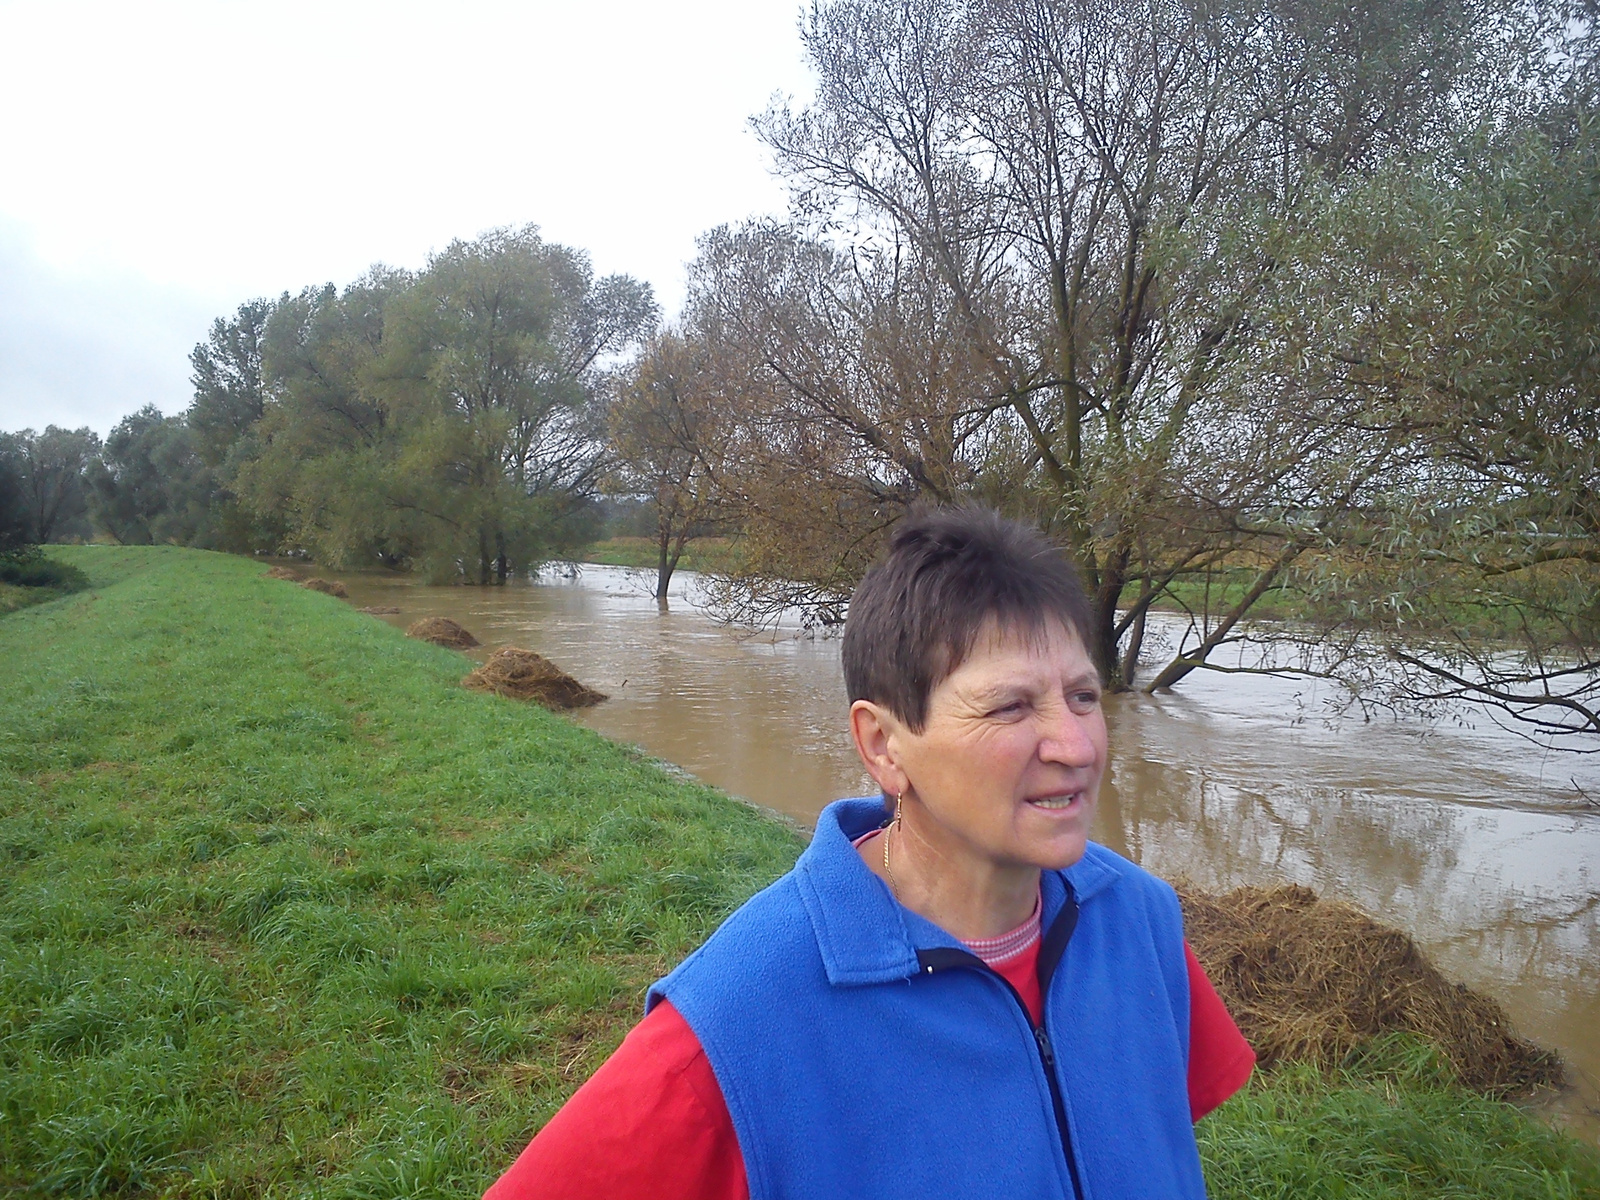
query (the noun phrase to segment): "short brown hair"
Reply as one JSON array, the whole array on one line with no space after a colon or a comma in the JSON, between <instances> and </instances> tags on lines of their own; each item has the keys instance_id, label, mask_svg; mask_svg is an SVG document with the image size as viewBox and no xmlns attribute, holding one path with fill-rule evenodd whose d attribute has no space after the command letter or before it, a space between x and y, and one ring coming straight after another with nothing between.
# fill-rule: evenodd
<instances>
[{"instance_id":1,"label":"short brown hair","mask_svg":"<svg viewBox=\"0 0 1600 1200\"><path fill-rule=\"evenodd\" d=\"M893 530L886 555L867 572L850 601L841 656L850 702L862 699L885 705L915 732L923 727L931 691L966 659L986 622L993 620L1003 629L1039 635L1053 619L1075 634L1086 648L1093 648L1091 607L1072 565L1038 530L978 505L915 510Z\"/></svg>"}]
</instances>

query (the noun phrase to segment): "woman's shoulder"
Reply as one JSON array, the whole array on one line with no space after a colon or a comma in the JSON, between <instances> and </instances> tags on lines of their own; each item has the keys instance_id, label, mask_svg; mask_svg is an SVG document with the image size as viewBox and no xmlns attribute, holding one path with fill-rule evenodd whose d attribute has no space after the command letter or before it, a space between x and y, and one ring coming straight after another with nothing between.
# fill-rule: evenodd
<instances>
[{"instance_id":1,"label":"woman's shoulder","mask_svg":"<svg viewBox=\"0 0 1600 1200\"><path fill-rule=\"evenodd\" d=\"M732 988L751 988L765 980L778 984L777 976L798 970L809 970L817 952L815 938L796 884L793 869L740 905L714 932L673 971L650 990L653 997L669 996L687 981L714 981Z\"/></svg>"},{"instance_id":2,"label":"woman's shoulder","mask_svg":"<svg viewBox=\"0 0 1600 1200\"><path fill-rule=\"evenodd\" d=\"M1062 873L1072 885L1074 897L1081 906L1100 893L1113 888L1120 894L1141 896L1146 904L1153 904L1167 911L1176 912L1180 907L1176 891L1169 883L1106 846L1091 841L1087 844L1084 857Z\"/></svg>"}]
</instances>

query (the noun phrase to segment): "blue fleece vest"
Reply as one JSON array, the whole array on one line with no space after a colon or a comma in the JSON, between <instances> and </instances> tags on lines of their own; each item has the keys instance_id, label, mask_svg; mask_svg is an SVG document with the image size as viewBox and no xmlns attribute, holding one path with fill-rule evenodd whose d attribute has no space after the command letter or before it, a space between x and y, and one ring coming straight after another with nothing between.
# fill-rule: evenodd
<instances>
[{"instance_id":1,"label":"blue fleece vest","mask_svg":"<svg viewBox=\"0 0 1600 1200\"><path fill-rule=\"evenodd\" d=\"M814 839L792 871L738 909L704 945L650 990L647 1007L668 998L700 1040L726 1100L740 1144L753 1200L1023 1198L1204 1198L1204 1187L1187 1098L1189 998L1179 904L1170 886L1093 843L1083 859L1065 872L1045 872L1042 883L1046 940L1067 930L1075 900L1078 919L1045 994L1043 1031L1036 1031L1009 984L965 954L954 937L898 904L850 843L885 819L881 799L836 801L820 814Z\"/></svg>"}]
</instances>

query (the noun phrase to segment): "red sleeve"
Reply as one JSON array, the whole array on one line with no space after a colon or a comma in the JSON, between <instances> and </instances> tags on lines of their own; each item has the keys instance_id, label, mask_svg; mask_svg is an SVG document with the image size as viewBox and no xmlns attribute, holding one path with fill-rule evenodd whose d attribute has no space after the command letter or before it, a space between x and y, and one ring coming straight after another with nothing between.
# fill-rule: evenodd
<instances>
[{"instance_id":1,"label":"red sleeve","mask_svg":"<svg viewBox=\"0 0 1600 1200\"><path fill-rule=\"evenodd\" d=\"M1190 1050L1187 1079L1192 1119L1198 1121L1241 1088L1252 1073L1256 1058L1191 949L1186 943L1185 948L1190 988Z\"/></svg>"},{"instance_id":2,"label":"red sleeve","mask_svg":"<svg viewBox=\"0 0 1600 1200\"><path fill-rule=\"evenodd\" d=\"M712 1069L693 1032L669 1003L661 1002L629 1034L617 1050L538 1133L508 1171L487 1192L483 1200L576 1200L597 1197L619 1200L748 1200L747 1178L734 1127Z\"/></svg>"}]
</instances>

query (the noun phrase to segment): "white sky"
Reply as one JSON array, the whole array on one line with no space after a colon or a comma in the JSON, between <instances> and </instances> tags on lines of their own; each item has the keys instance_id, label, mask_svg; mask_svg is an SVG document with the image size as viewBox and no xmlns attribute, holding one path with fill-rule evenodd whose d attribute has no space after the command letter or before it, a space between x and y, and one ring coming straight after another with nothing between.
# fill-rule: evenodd
<instances>
[{"instance_id":1,"label":"white sky","mask_svg":"<svg viewBox=\"0 0 1600 1200\"><path fill-rule=\"evenodd\" d=\"M679 302L695 236L716 224L783 208L783 194L746 122L777 93L804 98L811 84L799 51L797 0L681 0L677 3L365 3L353 2L82 3L0 1L0 429L87 424L102 432L147 401L172 414L189 403L187 354L214 319L246 299L329 281L344 285L375 261L414 268L449 241L499 225L537 222L547 238L589 250L599 274L622 270L650 281L669 314Z\"/></svg>"}]
</instances>

